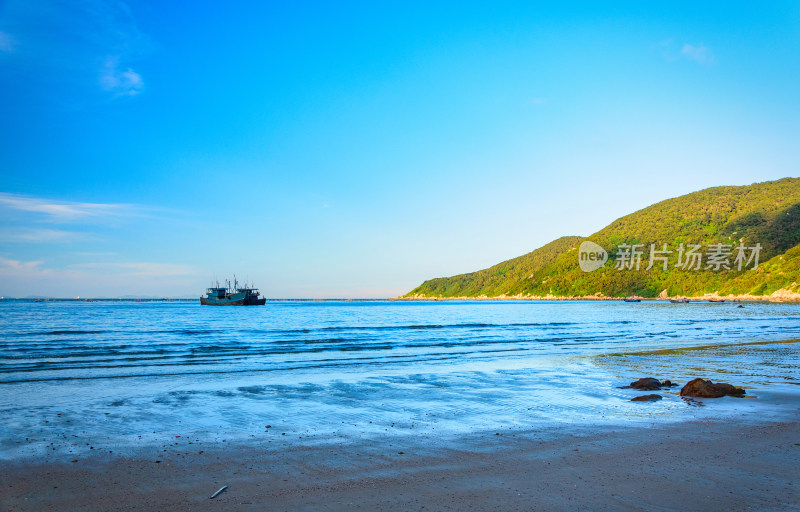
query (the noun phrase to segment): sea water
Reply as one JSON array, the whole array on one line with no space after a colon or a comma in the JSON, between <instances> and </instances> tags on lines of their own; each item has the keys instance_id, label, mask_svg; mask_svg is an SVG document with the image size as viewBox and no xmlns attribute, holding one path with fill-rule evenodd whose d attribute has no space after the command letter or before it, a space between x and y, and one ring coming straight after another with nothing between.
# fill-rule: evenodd
<instances>
[{"instance_id":1,"label":"sea water","mask_svg":"<svg viewBox=\"0 0 800 512\"><path fill-rule=\"evenodd\" d=\"M0 302L0 457L7 459L46 453L74 453L89 447L125 453L131 447L155 446L176 439L262 442L280 435L297 443L391 436L442 438L486 431L547 429L568 426L641 424L731 415L798 419L800 371L800 304L710 303L671 304L664 302L342 302L272 302L260 307L204 307L194 303L122 302ZM629 401L640 392L620 387L644 375L684 383L697 376L746 387L750 399L685 400L674 390L660 392L664 400L645 404Z\"/></svg>"}]
</instances>

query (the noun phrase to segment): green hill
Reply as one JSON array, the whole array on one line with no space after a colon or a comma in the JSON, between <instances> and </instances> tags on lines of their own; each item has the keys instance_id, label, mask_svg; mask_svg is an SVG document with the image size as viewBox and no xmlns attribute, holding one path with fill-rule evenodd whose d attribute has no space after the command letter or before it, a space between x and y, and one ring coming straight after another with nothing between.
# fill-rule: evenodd
<instances>
[{"instance_id":1,"label":"green hill","mask_svg":"<svg viewBox=\"0 0 800 512\"><path fill-rule=\"evenodd\" d=\"M419 297L528 296L586 296L600 293L607 296L639 295L653 298L666 289L669 295L702 295L708 293L766 295L780 289L797 291L800 260L800 178L786 178L781 180L737 187L716 187L663 201L623 217L585 239L578 237L563 237L525 255L477 272L426 281L406 295ZM578 249L583 239L595 242L609 252L609 260L604 267L589 273L581 271L578 264ZM703 258L700 270L678 268L679 248L682 243L686 249L691 244L700 245ZM642 244L640 269L618 269L615 265L625 250L622 245ZM707 268L712 244L724 244L730 253L726 261L731 270ZM761 246L758 269L752 270L754 261L738 270L735 261L737 247L741 245L748 249L743 255L750 256L756 244ZM658 251L667 243L668 270L663 270L661 261L654 260L653 268L648 270L651 243Z\"/></svg>"},{"instance_id":2,"label":"green hill","mask_svg":"<svg viewBox=\"0 0 800 512\"><path fill-rule=\"evenodd\" d=\"M523 282L530 276L549 265L561 254L579 244L582 238L575 236L565 236L549 243L542 247L522 256L502 262L489 268L472 273L457 275L452 277L431 279L415 290L410 294L421 293L427 296L441 296L445 297L462 296L497 296L506 293L510 284Z\"/></svg>"}]
</instances>

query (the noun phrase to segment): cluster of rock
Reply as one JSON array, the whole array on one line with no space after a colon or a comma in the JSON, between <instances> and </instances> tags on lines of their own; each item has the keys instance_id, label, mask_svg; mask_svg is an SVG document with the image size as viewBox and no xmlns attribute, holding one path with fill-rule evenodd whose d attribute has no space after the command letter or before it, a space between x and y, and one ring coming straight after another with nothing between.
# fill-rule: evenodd
<instances>
[{"instance_id":1,"label":"cluster of rock","mask_svg":"<svg viewBox=\"0 0 800 512\"><path fill-rule=\"evenodd\" d=\"M727 383L713 383L713 381L696 378L685 385L681 390L680 395L683 396L707 398L719 398L727 395L736 396L745 396L745 389L737 387Z\"/></svg>"},{"instance_id":2,"label":"cluster of rock","mask_svg":"<svg viewBox=\"0 0 800 512\"><path fill-rule=\"evenodd\" d=\"M640 390L659 390L663 388L667 388L672 387L678 385L673 383L669 380L665 380L662 382L657 379L649 377L645 378L641 378L636 381L631 383L627 386L622 387L625 388L630 388Z\"/></svg>"},{"instance_id":3,"label":"cluster of rock","mask_svg":"<svg viewBox=\"0 0 800 512\"><path fill-rule=\"evenodd\" d=\"M638 402L642 402L657 401L662 399L661 395L655 394L651 394L647 395L643 395L632 398L631 401Z\"/></svg>"},{"instance_id":4,"label":"cluster of rock","mask_svg":"<svg viewBox=\"0 0 800 512\"><path fill-rule=\"evenodd\" d=\"M683 387L680 392L681 396L689 397L708 398L718 398L728 395L741 397L745 395L745 389L726 383L713 383L712 381L700 378L697 378L692 380ZM645 377L633 382L623 388L637 389L643 391L651 391L678 386L669 380L660 381L651 377ZM637 396L631 400L636 402L655 401L662 399L661 395L655 394Z\"/></svg>"}]
</instances>

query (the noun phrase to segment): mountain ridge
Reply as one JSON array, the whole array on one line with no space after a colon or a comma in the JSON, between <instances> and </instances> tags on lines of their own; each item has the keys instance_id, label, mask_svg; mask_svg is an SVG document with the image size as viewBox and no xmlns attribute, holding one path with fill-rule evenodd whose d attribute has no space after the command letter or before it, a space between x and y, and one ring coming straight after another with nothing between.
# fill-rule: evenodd
<instances>
[{"instance_id":1,"label":"mountain ridge","mask_svg":"<svg viewBox=\"0 0 800 512\"><path fill-rule=\"evenodd\" d=\"M715 295L764 297L774 294L787 297L800 292L796 283L800 280L800 178L784 178L780 180L745 185L713 187L662 201L619 218L588 237L561 237L524 255L475 272L427 280L404 296L405 298L492 297L540 298L545 297L621 297L632 295L654 298L665 293L670 296L698 296ZM678 266L680 246L700 245L704 250L719 244L735 252L739 246L755 249L758 243L759 266L754 270L731 268L689 270ZM581 272L578 263L579 244L587 240L596 243L608 252L608 264L593 272ZM625 245L640 244L643 254L639 270L616 268ZM665 243L669 250L667 271L655 266L648 270L650 247L662 249Z\"/></svg>"}]
</instances>

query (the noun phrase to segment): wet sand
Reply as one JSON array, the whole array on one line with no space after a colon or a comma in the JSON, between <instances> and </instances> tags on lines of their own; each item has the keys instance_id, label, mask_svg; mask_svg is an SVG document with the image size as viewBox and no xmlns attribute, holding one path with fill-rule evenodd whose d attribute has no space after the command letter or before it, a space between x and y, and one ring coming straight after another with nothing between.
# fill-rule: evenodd
<instances>
[{"instance_id":1,"label":"wet sand","mask_svg":"<svg viewBox=\"0 0 800 512\"><path fill-rule=\"evenodd\" d=\"M478 434L455 440L397 438L302 446L281 435L270 444L228 446L224 443L183 445L175 450L143 451L127 459L105 454L77 460L4 462L0 471L0 509L12 511L43 510L421 510L800 510L800 425L799 421L756 423L743 419L735 421L689 421L650 428L640 427L575 433L568 425L556 433L503 431ZM212 501L208 497L225 484L229 488Z\"/></svg>"}]
</instances>

